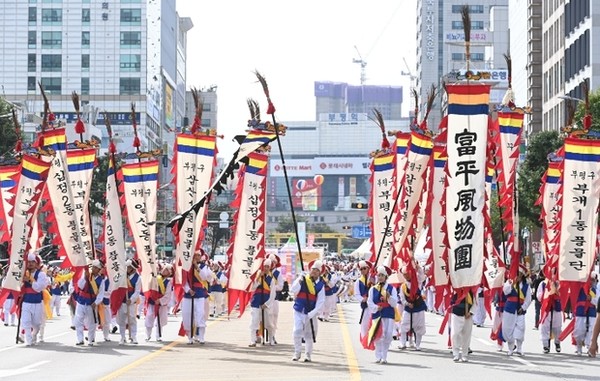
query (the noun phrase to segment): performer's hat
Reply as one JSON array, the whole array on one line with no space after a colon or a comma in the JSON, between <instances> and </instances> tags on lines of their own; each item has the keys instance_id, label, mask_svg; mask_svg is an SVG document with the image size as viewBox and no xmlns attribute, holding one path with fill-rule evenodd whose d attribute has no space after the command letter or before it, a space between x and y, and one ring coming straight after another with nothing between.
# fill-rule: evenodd
<instances>
[{"instance_id":1,"label":"performer's hat","mask_svg":"<svg viewBox=\"0 0 600 381\"><path fill-rule=\"evenodd\" d=\"M361 269L366 268L371 269L373 265L371 262L364 260L362 260L358 262L359 269Z\"/></svg>"},{"instance_id":2,"label":"performer's hat","mask_svg":"<svg viewBox=\"0 0 600 381\"><path fill-rule=\"evenodd\" d=\"M204 250L200 248L198 252L199 255L200 253L200 261L208 261L209 259L208 255L206 254Z\"/></svg>"},{"instance_id":3,"label":"performer's hat","mask_svg":"<svg viewBox=\"0 0 600 381\"><path fill-rule=\"evenodd\" d=\"M103 267L103 265L101 261L97 259L95 259L91 261L90 265L91 267L95 267L99 269L102 269Z\"/></svg>"},{"instance_id":4,"label":"performer's hat","mask_svg":"<svg viewBox=\"0 0 600 381\"><path fill-rule=\"evenodd\" d=\"M319 270L322 274L324 271L324 266L322 261L320 260L314 260L309 263L309 268L310 270L315 269Z\"/></svg>"},{"instance_id":5,"label":"performer's hat","mask_svg":"<svg viewBox=\"0 0 600 381\"><path fill-rule=\"evenodd\" d=\"M522 264L520 264L519 267L519 273L524 274L522 275L526 275L528 274L528 270L526 266Z\"/></svg>"},{"instance_id":6,"label":"performer's hat","mask_svg":"<svg viewBox=\"0 0 600 381\"><path fill-rule=\"evenodd\" d=\"M272 263L271 259L267 258L268 259L264 259L262 263L262 267L264 268L266 266L272 267Z\"/></svg>"},{"instance_id":7,"label":"performer's hat","mask_svg":"<svg viewBox=\"0 0 600 381\"><path fill-rule=\"evenodd\" d=\"M598 273L596 271L592 271L590 274L590 279L594 280L598 280Z\"/></svg>"},{"instance_id":8,"label":"performer's hat","mask_svg":"<svg viewBox=\"0 0 600 381\"><path fill-rule=\"evenodd\" d=\"M41 259L36 253L32 252L28 254L27 259L29 261L33 261L37 262L38 265L41 264Z\"/></svg>"},{"instance_id":9,"label":"performer's hat","mask_svg":"<svg viewBox=\"0 0 600 381\"><path fill-rule=\"evenodd\" d=\"M281 261L279 257L277 255L273 254L269 254L268 257L272 262L272 268L277 268L281 266Z\"/></svg>"},{"instance_id":10,"label":"performer's hat","mask_svg":"<svg viewBox=\"0 0 600 381\"><path fill-rule=\"evenodd\" d=\"M389 267L385 266L381 265L383 266L378 266L377 270L377 274L385 275L386 277L391 275L392 274L392 270Z\"/></svg>"},{"instance_id":11,"label":"performer's hat","mask_svg":"<svg viewBox=\"0 0 600 381\"><path fill-rule=\"evenodd\" d=\"M126 266L129 267L134 267L132 268L136 269L138 268L138 264L136 260L135 260L130 259L126 260Z\"/></svg>"}]
</instances>

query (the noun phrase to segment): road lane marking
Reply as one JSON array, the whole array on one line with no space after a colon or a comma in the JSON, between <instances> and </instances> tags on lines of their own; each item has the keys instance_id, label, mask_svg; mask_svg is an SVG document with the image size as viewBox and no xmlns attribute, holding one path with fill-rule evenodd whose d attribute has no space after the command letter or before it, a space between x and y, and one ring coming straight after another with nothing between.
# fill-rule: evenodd
<instances>
[{"instance_id":1,"label":"road lane marking","mask_svg":"<svg viewBox=\"0 0 600 381\"><path fill-rule=\"evenodd\" d=\"M338 312L339 320L341 324L342 333L344 345L348 367L350 374L350 380L361 380L360 370L358 366L358 362L355 354L351 338L348 329L344 313L340 304L337 308Z\"/></svg>"},{"instance_id":2,"label":"road lane marking","mask_svg":"<svg viewBox=\"0 0 600 381\"><path fill-rule=\"evenodd\" d=\"M49 340L47 339L52 339L58 337L63 336L71 332L64 332L62 333L50 336L44 338L44 342L42 343L37 342L39 343L35 346L42 346L46 344L44 343L51 343L47 341ZM24 343L19 343L21 344L16 344L11 346L0 349L0 352L2 352L13 349L21 347L24 348L26 347Z\"/></svg>"},{"instance_id":3,"label":"road lane marking","mask_svg":"<svg viewBox=\"0 0 600 381\"><path fill-rule=\"evenodd\" d=\"M0 378L12 377L29 373L38 370L34 368L36 368L46 363L51 362L49 361L40 361L20 368L0 370Z\"/></svg>"}]
</instances>

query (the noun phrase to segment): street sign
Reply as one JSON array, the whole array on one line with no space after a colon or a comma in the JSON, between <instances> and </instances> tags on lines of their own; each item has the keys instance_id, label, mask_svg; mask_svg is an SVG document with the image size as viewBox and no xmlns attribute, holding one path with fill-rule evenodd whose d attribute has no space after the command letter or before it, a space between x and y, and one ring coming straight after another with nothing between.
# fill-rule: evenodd
<instances>
[{"instance_id":1,"label":"street sign","mask_svg":"<svg viewBox=\"0 0 600 381\"><path fill-rule=\"evenodd\" d=\"M367 225L353 225L352 228L352 238L359 239L366 239L370 238L372 233L369 226Z\"/></svg>"}]
</instances>

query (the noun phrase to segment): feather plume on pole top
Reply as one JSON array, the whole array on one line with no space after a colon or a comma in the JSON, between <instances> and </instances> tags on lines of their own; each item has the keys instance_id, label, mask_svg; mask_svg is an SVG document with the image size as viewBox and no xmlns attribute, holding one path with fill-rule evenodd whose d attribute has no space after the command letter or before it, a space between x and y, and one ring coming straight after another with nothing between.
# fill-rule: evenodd
<instances>
[{"instance_id":1,"label":"feather plume on pole top","mask_svg":"<svg viewBox=\"0 0 600 381\"><path fill-rule=\"evenodd\" d=\"M103 112L104 116L105 125L107 128L107 130L109 138L109 153L113 156L116 152L116 147L113 140L113 134L109 116L107 112L105 111Z\"/></svg>"},{"instance_id":2,"label":"feather plume on pole top","mask_svg":"<svg viewBox=\"0 0 600 381\"><path fill-rule=\"evenodd\" d=\"M428 92L427 96L427 100L425 112L423 119L419 126L420 129L424 132L425 132L429 131L427 125L427 120L430 113L432 109L435 99L436 98L438 94L436 86L432 84L429 91Z\"/></svg>"},{"instance_id":3,"label":"feather plume on pole top","mask_svg":"<svg viewBox=\"0 0 600 381\"><path fill-rule=\"evenodd\" d=\"M131 102L131 116L134 133L133 148L134 146L139 154L140 150L140 144L141 146L140 140L138 136L137 127L136 116L135 107L135 103Z\"/></svg>"},{"instance_id":4,"label":"feather plume on pole top","mask_svg":"<svg viewBox=\"0 0 600 381\"><path fill-rule=\"evenodd\" d=\"M74 91L73 91L71 96L76 113L77 119L77 121L75 127L75 132L80 135L80 137L83 141L83 135L85 132L85 127L84 123L81 118L80 111L80 100L78 94Z\"/></svg>"},{"instance_id":5,"label":"feather plume on pole top","mask_svg":"<svg viewBox=\"0 0 600 381\"><path fill-rule=\"evenodd\" d=\"M380 129L382 134L382 138L381 149L385 151L385 150L389 150L390 146L389 140L387 138L385 130L385 125L382 113L377 108L373 108L373 114L376 116L369 118L372 120L377 124Z\"/></svg>"},{"instance_id":6,"label":"feather plume on pole top","mask_svg":"<svg viewBox=\"0 0 600 381\"><path fill-rule=\"evenodd\" d=\"M512 61L511 57L509 53L505 53L504 56L507 65L508 77L508 87L502 101L502 105L511 109L514 109L516 106L514 102L515 98L514 96L514 92L512 88Z\"/></svg>"},{"instance_id":7,"label":"feather plume on pole top","mask_svg":"<svg viewBox=\"0 0 600 381\"><path fill-rule=\"evenodd\" d=\"M262 87L268 103L268 107L266 113L270 115L274 114L276 110L271 100L269 91L267 83L265 77L261 75L258 71L254 71L257 78L261 84Z\"/></svg>"},{"instance_id":8,"label":"feather plume on pole top","mask_svg":"<svg viewBox=\"0 0 600 381\"><path fill-rule=\"evenodd\" d=\"M583 127L586 132L591 128L593 122L590 107L589 92L588 79L585 79L581 84L583 93L585 98L584 97L585 116L584 116L582 121Z\"/></svg>"},{"instance_id":9,"label":"feather plume on pole top","mask_svg":"<svg viewBox=\"0 0 600 381\"><path fill-rule=\"evenodd\" d=\"M38 86L40 90L43 99L44 105L44 113L41 128L42 132L46 130L47 129L49 125L53 125L55 118L54 114L51 113L48 99L41 82L38 82Z\"/></svg>"},{"instance_id":10,"label":"feather plume on pole top","mask_svg":"<svg viewBox=\"0 0 600 381\"><path fill-rule=\"evenodd\" d=\"M191 91L194 102L195 110L195 114L193 123L191 129L191 134L196 134L201 126L201 119L202 115L203 103L200 93L195 87Z\"/></svg>"},{"instance_id":11,"label":"feather plume on pole top","mask_svg":"<svg viewBox=\"0 0 600 381\"><path fill-rule=\"evenodd\" d=\"M419 103L419 95L416 89L414 88L412 89L411 90L412 94L415 100L414 117L413 121L413 125L416 126L418 125Z\"/></svg>"},{"instance_id":12,"label":"feather plume on pole top","mask_svg":"<svg viewBox=\"0 0 600 381\"><path fill-rule=\"evenodd\" d=\"M465 42L465 48L466 68L467 72L470 71L470 43L471 25L471 21L469 7L468 5L463 5L461 11L463 26Z\"/></svg>"},{"instance_id":13,"label":"feather plume on pole top","mask_svg":"<svg viewBox=\"0 0 600 381\"><path fill-rule=\"evenodd\" d=\"M12 115L12 119L15 130L15 133L17 138L14 149L17 154L20 154L22 149L22 145L21 134L20 125L18 121L17 114L15 109L14 106L11 110Z\"/></svg>"},{"instance_id":14,"label":"feather plume on pole top","mask_svg":"<svg viewBox=\"0 0 600 381\"><path fill-rule=\"evenodd\" d=\"M250 128L257 128L259 125L261 121L260 112L260 108L258 102L253 99L248 98L250 99L247 99L247 103L250 113L250 117L251 117L248 121L248 125L246 125Z\"/></svg>"}]
</instances>

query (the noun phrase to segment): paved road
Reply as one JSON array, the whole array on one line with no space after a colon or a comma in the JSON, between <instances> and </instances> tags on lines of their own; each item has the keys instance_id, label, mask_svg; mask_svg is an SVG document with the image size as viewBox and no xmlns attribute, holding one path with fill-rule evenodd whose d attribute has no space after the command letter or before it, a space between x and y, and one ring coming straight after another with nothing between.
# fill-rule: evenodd
<instances>
[{"instance_id":1,"label":"paved road","mask_svg":"<svg viewBox=\"0 0 600 381\"><path fill-rule=\"evenodd\" d=\"M600 380L600 360L575 356L573 346L563 341L563 353L542 354L538 331L528 328L524 348L526 353L525 357L509 357L504 353L496 351L495 344L489 340L489 320L484 328L473 327L472 353L469 363L454 363L447 347L447 337L437 334L442 317L427 313L427 333L422 343L423 351L398 350L394 341L386 365L375 364L374 353L363 349L358 342L358 328L359 306L355 303L338 304L338 312L332 321L319 323L318 336L312 363L292 362L292 320L291 303L282 303L279 324L278 345L249 348L249 312L240 318L225 318L211 319L206 335L207 345L187 345L183 339L178 337L179 317L172 316L164 333L165 343L143 342L143 333L139 335L140 345L117 345L118 335L113 335L115 340L92 347L75 347L75 332L69 329L70 321L65 307L61 316L48 321L46 331L46 342L34 347L13 344L16 328L0 326L0 379L96 380L362 380L435 379L458 380ZM528 317L529 328L533 326L532 310ZM139 320L139 332L143 331L143 320Z\"/></svg>"}]
</instances>

